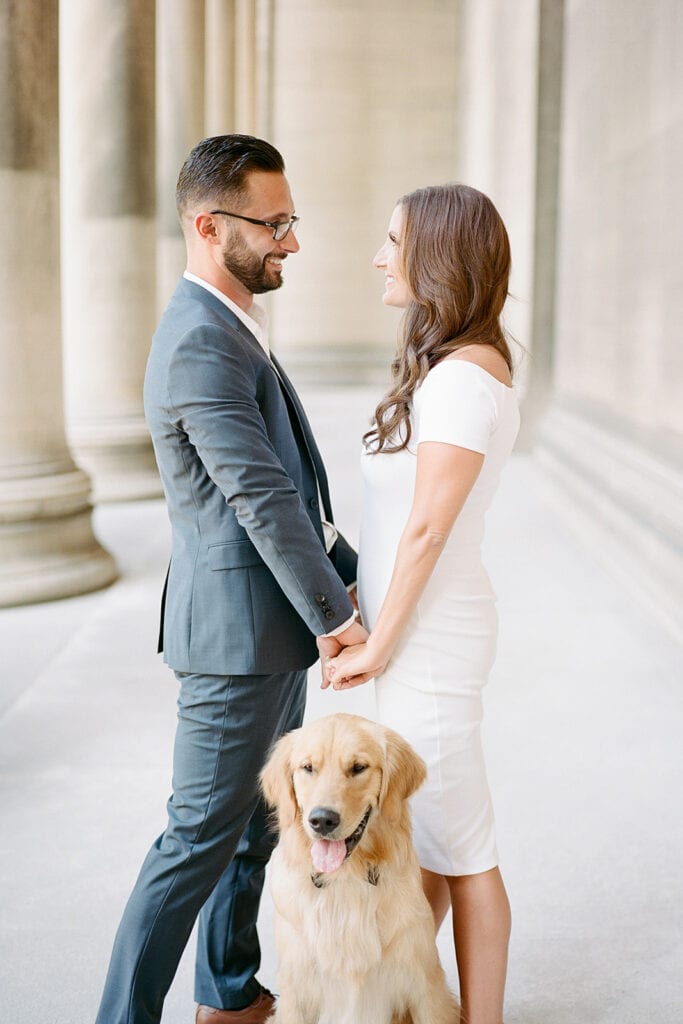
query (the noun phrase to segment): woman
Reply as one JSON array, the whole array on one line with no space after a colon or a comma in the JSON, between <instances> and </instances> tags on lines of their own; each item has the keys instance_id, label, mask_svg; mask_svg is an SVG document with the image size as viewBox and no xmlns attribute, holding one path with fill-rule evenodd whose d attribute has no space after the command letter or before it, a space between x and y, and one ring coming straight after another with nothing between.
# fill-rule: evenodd
<instances>
[{"instance_id":1,"label":"woman","mask_svg":"<svg viewBox=\"0 0 683 1024\"><path fill-rule=\"evenodd\" d=\"M392 214L387 239L373 261L385 274L384 304L405 308L391 389L377 407L373 427L364 438L363 470L365 489L359 564L359 593L363 621L371 633L367 643L348 649L326 664L327 680L340 690L375 678L379 720L404 735L428 763L428 781L413 800L414 833L426 891L438 928L451 905L464 1020L469 1024L501 1024L510 924L509 904L498 866L494 822L480 740L481 694L494 659L497 623L494 594L479 555L485 516L519 429L519 412L512 384L512 361L500 320L508 286L510 253L506 230L492 202L479 191L460 184L419 189L401 199Z\"/></svg>"}]
</instances>

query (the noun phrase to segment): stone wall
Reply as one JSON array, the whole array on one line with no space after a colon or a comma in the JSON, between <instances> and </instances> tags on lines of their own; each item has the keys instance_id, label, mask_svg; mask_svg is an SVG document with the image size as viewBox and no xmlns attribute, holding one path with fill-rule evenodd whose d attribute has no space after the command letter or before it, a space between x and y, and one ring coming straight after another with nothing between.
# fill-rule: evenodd
<instances>
[{"instance_id":1,"label":"stone wall","mask_svg":"<svg viewBox=\"0 0 683 1024\"><path fill-rule=\"evenodd\" d=\"M683 306L683 273L680 252L683 222L683 203L678 182L683 151L683 70L679 57L683 39L683 8L674 0L661 0L654 4L574 1L565 5L556 305L548 413L539 425L537 452L547 470L559 512L574 521L584 538L629 587L634 587L677 630L683 631L683 350L679 337Z\"/></svg>"}]
</instances>

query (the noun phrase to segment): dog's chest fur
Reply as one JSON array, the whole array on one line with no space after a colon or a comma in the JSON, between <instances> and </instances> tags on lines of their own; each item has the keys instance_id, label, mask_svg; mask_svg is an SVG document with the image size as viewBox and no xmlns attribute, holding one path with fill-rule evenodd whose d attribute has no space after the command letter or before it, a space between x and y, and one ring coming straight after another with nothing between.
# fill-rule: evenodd
<instances>
[{"instance_id":1,"label":"dog's chest fur","mask_svg":"<svg viewBox=\"0 0 683 1024\"><path fill-rule=\"evenodd\" d=\"M349 863L333 875L322 875L315 884L310 872L287 863L284 851L278 846L271 861L271 885L276 907L290 940L306 947L307 960L321 973L330 976L362 976L381 964L384 950L391 944L406 942L408 956L409 937L404 929L405 915L397 912L399 902L406 911L406 902L413 903L414 875L391 873L390 887L377 866L365 862Z\"/></svg>"}]
</instances>

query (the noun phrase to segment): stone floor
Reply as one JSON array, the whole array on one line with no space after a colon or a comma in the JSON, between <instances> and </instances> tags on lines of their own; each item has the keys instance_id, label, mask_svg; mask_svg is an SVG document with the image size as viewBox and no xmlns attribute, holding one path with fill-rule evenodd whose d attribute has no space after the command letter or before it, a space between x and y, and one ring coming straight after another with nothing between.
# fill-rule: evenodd
<instances>
[{"instance_id":1,"label":"stone floor","mask_svg":"<svg viewBox=\"0 0 683 1024\"><path fill-rule=\"evenodd\" d=\"M501 631L498 659L486 697L485 741L499 824L499 846L514 913L506 1024L672 1024L683 1019L681 935L681 709L683 650L618 587L545 506L538 471L529 456L517 455L507 471L488 525L487 562L499 596ZM0 613L0 647L3 665L0 693L0 794L3 824L0 851L0 1023L87 1024L93 1020L118 917L148 845L163 827L175 717L175 680L154 653L158 600L168 552L168 529L161 501L101 507L96 512L97 533L119 561L121 580L106 592ZM357 446L374 394L339 390L305 396L330 468L338 519L352 539L358 530ZM189 947L166 1003L163 1024L189 1024L193 1020L192 951ZM315 716L342 709L366 712L372 692L320 693L312 671L308 714ZM263 983L276 986L270 902L262 907ZM451 941L446 924L438 941L450 979L456 984Z\"/></svg>"}]
</instances>

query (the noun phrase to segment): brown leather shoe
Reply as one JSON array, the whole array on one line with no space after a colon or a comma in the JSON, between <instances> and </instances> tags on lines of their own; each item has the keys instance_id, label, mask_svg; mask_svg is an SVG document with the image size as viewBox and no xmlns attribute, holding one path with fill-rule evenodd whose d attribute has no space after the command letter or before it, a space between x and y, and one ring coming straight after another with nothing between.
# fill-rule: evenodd
<instances>
[{"instance_id":1,"label":"brown leather shoe","mask_svg":"<svg viewBox=\"0 0 683 1024\"><path fill-rule=\"evenodd\" d=\"M257 998L248 1006L239 1010L232 1010L218 1009L203 1005L198 1005L196 1013L195 1024L265 1024L273 1011L275 1004L275 997L264 988Z\"/></svg>"}]
</instances>

